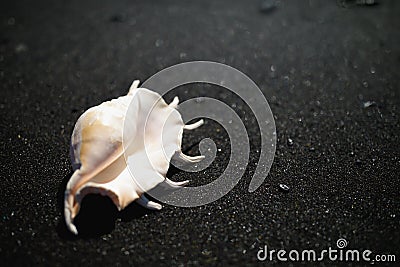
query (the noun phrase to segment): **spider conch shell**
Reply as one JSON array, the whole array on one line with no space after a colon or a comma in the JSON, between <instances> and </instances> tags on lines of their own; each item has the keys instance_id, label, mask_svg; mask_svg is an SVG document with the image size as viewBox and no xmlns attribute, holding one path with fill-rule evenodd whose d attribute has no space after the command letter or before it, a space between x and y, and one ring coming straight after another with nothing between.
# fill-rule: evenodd
<instances>
[{"instance_id":1,"label":"spider conch shell","mask_svg":"<svg viewBox=\"0 0 400 267\"><path fill-rule=\"evenodd\" d=\"M165 177L171 159L187 163L200 161L204 156L189 157L181 152L182 133L184 129L189 130L194 129L202 125L205 121L201 120L191 125L185 125L179 113L176 109L179 102L177 97L168 105L158 93L142 88L138 88L139 81L135 80L132 85L127 95L103 103L89 109L80 116L74 128L71 139L71 159L74 172L66 187L65 196L65 218L68 229L75 234L79 233L73 221L79 211L81 202L84 196L92 193L96 193L110 197L119 210L123 209L133 201L149 209L159 210L163 207L158 203L148 200L143 193L147 192L161 183L166 183L174 187L181 186L189 181L174 182Z\"/></svg>"}]
</instances>

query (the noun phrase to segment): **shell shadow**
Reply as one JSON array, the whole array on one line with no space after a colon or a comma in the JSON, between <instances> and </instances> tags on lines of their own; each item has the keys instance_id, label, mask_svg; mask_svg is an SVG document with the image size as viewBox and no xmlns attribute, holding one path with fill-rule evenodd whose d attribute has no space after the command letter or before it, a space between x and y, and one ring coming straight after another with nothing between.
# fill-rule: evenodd
<instances>
[{"instance_id":1,"label":"shell shadow","mask_svg":"<svg viewBox=\"0 0 400 267\"><path fill-rule=\"evenodd\" d=\"M60 238L70 240L75 240L83 238L96 238L112 232L115 228L115 224L118 218L120 218L122 222L128 222L132 220L137 219L154 211L152 211L144 208L135 203L132 203L123 210L119 212L117 208L109 197L96 194L90 194L84 197L82 201L80 210L74 221L78 231L78 235L72 234L68 229L65 222L64 211L64 192L69 179L72 175L72 171L63 178L57 193L57 204L61 217L56 229L57 232Z\"/></svg>"}]
</instances>

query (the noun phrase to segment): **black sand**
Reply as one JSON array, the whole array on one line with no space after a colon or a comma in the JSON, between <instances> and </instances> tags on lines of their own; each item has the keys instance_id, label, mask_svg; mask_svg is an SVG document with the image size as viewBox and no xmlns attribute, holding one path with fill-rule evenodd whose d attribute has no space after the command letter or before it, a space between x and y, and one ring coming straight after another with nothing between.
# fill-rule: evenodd
<instances>
[{"instance_id":1,"label":"black sand","mask_svg":"<svg viewBox=\"0 0 400 267\"><path fill-rule=\"evenodd\" d=\"M0 1L0 153L1 157L0 208L0 261L2 266L23 265L147 265L259 265L256 255L259 247L267 245L272 249L323 249L336 246L337 238L345 238L350 248L400 256L399 145L400 126L399 121L400 5L399 1L381 1L378 5L360 6L350 3L347 8L339 6L336 1L283 1L274 9L264 5L262 13L259 1L184 1L96 1ZM248 193L247 189L258 158L259 135L251 113L237 98L217 88L207 95L228 103L237 102L236 109L248 128L252 147L251 160L245 175L235 189L217 202L197 208L181 208L166 206L161 212L149 212L134 204L119 214L108 198L92 196L86 198L76 224L82 235L75 237L68 233L63 222L62 201L64 186L71 173L68 151L70 135L76 120L85 109L125 93L133 79L145 80L158 71L173 64L193 60L208 60L225 63L246 73L259 85L269 102L275 117L278 140L275 161L265 183L255 193ZM221 149L216 161L208 170L195 174L171 172L172 180L191 179L194 185L207 183L219 175L228 161L229 139L216 130L222 128L209 120L203 127L185 136L184 143L188 154L198 154L196 143L204 137L211 137ZM199 88L189 92L183 88L176 92L183 100L202 92ZM283 191L278 184L286 184L291 189Z\"/></svg>"}]
</instances>

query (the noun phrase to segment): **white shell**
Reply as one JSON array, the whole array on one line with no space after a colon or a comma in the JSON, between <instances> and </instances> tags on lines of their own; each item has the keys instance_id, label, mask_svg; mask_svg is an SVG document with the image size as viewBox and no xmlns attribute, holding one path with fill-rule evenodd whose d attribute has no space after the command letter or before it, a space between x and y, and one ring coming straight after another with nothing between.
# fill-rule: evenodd
<instances>
[{"instance_id":1,"label":"white shell","mask_svg":"<svg viewBox=\"0 0 400 267\"><path fill-rule=\"evenodd\" d=\"M167 105L160 95L150 90L138 87L140 81L134 81L127 95L103 103L89 109L80 116L73 130L71 141L71 159L74 172L66 187L65 196L65 218L68 229L77 235L77 230L73 221L79 211L81 202L84 196L90 193L98 193L110 197L120 211L132 202L136 200L138 204L150 209L160 210L162 206L146 198L143 193L152 189L164 181L172 186L181 186L188 182L174 182L166 178L167 172L171 158L184 162L199 162L204 156L190 157L181 152L182 133L184 129L191 130L203 125L203 119L191 125L185 125L179 113L176 109L179 101L176 96L171 104ZM132 168L128 168L127 161Z\"/></svg>"}]
</instances>

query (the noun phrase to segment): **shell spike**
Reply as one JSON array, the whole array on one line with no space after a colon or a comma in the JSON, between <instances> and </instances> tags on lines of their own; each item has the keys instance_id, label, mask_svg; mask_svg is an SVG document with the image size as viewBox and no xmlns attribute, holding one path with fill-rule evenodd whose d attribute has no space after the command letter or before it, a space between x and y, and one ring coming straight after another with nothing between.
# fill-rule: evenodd
<instances>
[{"instance_id":1,"label":"shell spike","mask_svg":"<svg viewBox=\"0 0 400 267\"><path fill-rule=\"evenodd\" d=\"M73 206L73 196L68 192L65 193L64 206L64 215L67 228L74 234L77 235L78 233L76 226L73 223L72 204Z\"/></svg>"},{"instance_id":2,"label":"shell spike","mask_svg":"<svg viewBox=\"0 0 400 267\"><path fill-rule=\"evenodd\" d=\"M176 187L183 186L189 183L189 180L187 180L180 182L176 182L171 180L167 178L166 177L166 181L165 182L172 186Z\"/></svg>"},{"instance_id":3,"label":"shell spike","mask_svg":"<svg viewBox=\"0 0 400 267\"><path fill-rule=\"evenodd\" d=\"M179 104L179 100L178 96L175 96L173 100L169 105L169 106L173 108L177 108L178 104Z\"/></svg>"},{"instance_id":4,"label":"shell spike","mask_svg":"<svg viewBox=\"0 0 400 267\"><path fill-rule=\"evenodd\" d=\"M181 152L179 154L179 159L181 159L181 161L189 163L194 163L199 162L205 158L206 157L202 155L200 156L190 156L186 155Z\"/></svg>"},{"instance_id":5,"label":"shell spike","mask_svg":"<svg viewBox=\"0 0 400 267\"><path fill-rule=\"evenodd\" d=\"M128 94L128 95L132 95L133 93L138 87L140 83L140 81L138 80L134 80L131 86L130 87Z\"/></svg>"},{"instance_id":6,"label":"shell spike","mask_svg":"<svg viewBox=\"0 0 400 267\"><path fill-rule=\"evenodd\" d=\"M137 203L142 206L148 209L155 210L161 210L163 206L158 203L154 202L150 200L142 194L140 198L136 200Z\"/></svg>"},{"instance_id":7,"label":"shell spike","mask_svg":"<svg viewBox=\"0 0 400 267\"><path fill-rule=\"evenodd\" d=\"M192 130L197 128L203 125L204 124L204 120L202 119L192 124L188 124L184 126L184 129L187 130Z\"/></svg>"}]
</instances>

